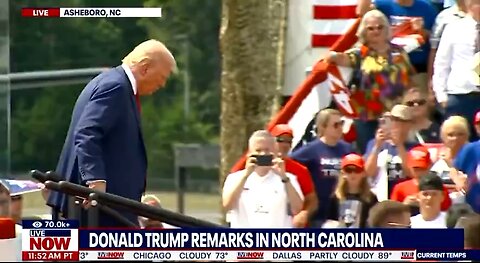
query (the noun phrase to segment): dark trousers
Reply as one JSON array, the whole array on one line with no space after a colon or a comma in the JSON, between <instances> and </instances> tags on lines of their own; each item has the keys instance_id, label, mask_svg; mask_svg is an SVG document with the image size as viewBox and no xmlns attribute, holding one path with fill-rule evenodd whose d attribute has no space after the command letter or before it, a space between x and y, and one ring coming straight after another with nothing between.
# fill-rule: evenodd
<instances>
[{"instance_id":1,"label":"dark trousers","mask_svg":"<svg viewBox=\"0 0 480 263\"><path fill-rule=\"evenodd\" d=\"M474 141L478 140L478 136L476 132L475 128L473 124L474 116L476 112L480 111L480 92L473 93L456 95L448 95L448 99L447 106L445 110L445 118L447 118L454 115L458 115L463 117L467 119L469 123L470 129L470 141Z\"/></svg>"},{"instance_id":2,"label":"dark trousers","mask_svg":"<svg viewBox=\"0 0 480 263\"><path fill-rule=\"evenodd\" d=\"M378 129L378 121L376 120L371 120L367 121L361 120L355 120L355 129L357 134L356 145L357 151L363 154L365 153L368 142L375 137L376 130Z\"/></svg>"}]
</instances>

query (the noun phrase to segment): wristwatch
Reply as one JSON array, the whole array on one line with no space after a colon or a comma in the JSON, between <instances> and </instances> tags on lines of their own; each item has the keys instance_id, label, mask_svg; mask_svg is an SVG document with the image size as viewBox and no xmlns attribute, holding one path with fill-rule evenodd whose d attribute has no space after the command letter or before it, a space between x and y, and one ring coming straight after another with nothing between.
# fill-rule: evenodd
<instances>
[{"instance_id":1,"label":"wristwatch","mask_svg":"<svg viewBox=\"0 0 480 263\"><path fill-rule=\"evenodd\" d=\"M290 178L286 176L287 177L282 178L282 180L280 180L284 183L288 183L290 180Z\"/></svg>"}]
</instances>

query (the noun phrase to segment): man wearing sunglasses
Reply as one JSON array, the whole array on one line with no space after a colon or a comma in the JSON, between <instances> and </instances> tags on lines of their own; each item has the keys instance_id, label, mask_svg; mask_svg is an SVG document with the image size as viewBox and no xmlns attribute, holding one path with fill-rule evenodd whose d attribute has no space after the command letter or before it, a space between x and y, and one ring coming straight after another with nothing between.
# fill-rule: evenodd
<instances>
[{"instance_id":1,"label":"man wearing sunglasses","mask_svg":"<svg viewBox=\"0 0 480 263\"><path fill-rule=\"evenodd\" d=\"M430 120L432 110L427 103L427 97L426 93L417 88L410 88L404 95L403 100L403 104L407 106L411 109L412 113L413 122L412 133L413 139L421 143L440 143L440 126L438 122Z\"/></svg>"}]
</instances>

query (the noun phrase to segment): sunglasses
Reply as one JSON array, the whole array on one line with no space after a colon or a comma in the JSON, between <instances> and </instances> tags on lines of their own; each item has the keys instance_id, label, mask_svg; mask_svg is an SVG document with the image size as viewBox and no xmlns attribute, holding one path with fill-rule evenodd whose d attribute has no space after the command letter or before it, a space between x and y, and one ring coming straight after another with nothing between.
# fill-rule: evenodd
<instances>
[{"instance_id":1,"label":"sunglasses","mask_svg":"<svg viewBox=\"0 0 480 263\"><path fill-rule=\"evenodd\" d=\"M384 26L382 25L379 25L375 26L367 26L367 30L369 31L380 30L378 31L383 30Z\"/></svg>"},{"instance_id":2,"label":"sunglasses","mask_svg":"<svg viewBox=\"0 0 480 263\"><path fill-rule=\"evenodd\" d=\"M404 104L409 107L421 106L426 104L427 101L424 99L418 99L420 100L416 100L408 101Z\"/></svg>"},{"instance_id":3,"label":"sunglasses","mask_svg":"<svg viewBox=\"0 0 480 263\"><path fill-rule=\"evenodd\" d=\"M292 143L293 140L288 138L276 137L276 142L281 143Z\"/></svg>"},{"instance_id":4,"label":"sunglasses","mask_svg":"<svg viewBox=\"0 0 480 263\"><path fill-rule=\"evenodd\" d=\"M359 173L363 172L363 169L359 167L355 166L347 166L342 169L343 172L349 174L355 173Z\"/></svg>"}]
</instances>

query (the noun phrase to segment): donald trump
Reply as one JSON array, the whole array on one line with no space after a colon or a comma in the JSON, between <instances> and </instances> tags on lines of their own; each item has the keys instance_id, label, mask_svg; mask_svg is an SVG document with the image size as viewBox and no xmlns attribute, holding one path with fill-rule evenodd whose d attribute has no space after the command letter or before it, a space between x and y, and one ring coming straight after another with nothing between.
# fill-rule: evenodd
<instances>
[{"instance_id":1,"label":"donald trump","mask_svg":"<svg viewBox=\"0 0 480 263\"><path fill-rule=\"evenodd\" d=\"M141 127L141 108L139 97L152 94L164 85L176 66L174 57L164 44L156 40L148 40L138 45L122 60L122 64L102 73L89 82L79 96L74 107L68 132L57 166L56 171L64 180L138 201L141 197L145 190L147 165L147 159ZM53 208L54 216L58 214L68 219L67 200L66 195L53 191L48 198L47 204ZM99 227L119 227L123 226L107 215L100 213ZM121 214L132 222L138 224L137 216L126 211L119 211Z\"/></svg>"}]
</instances>

